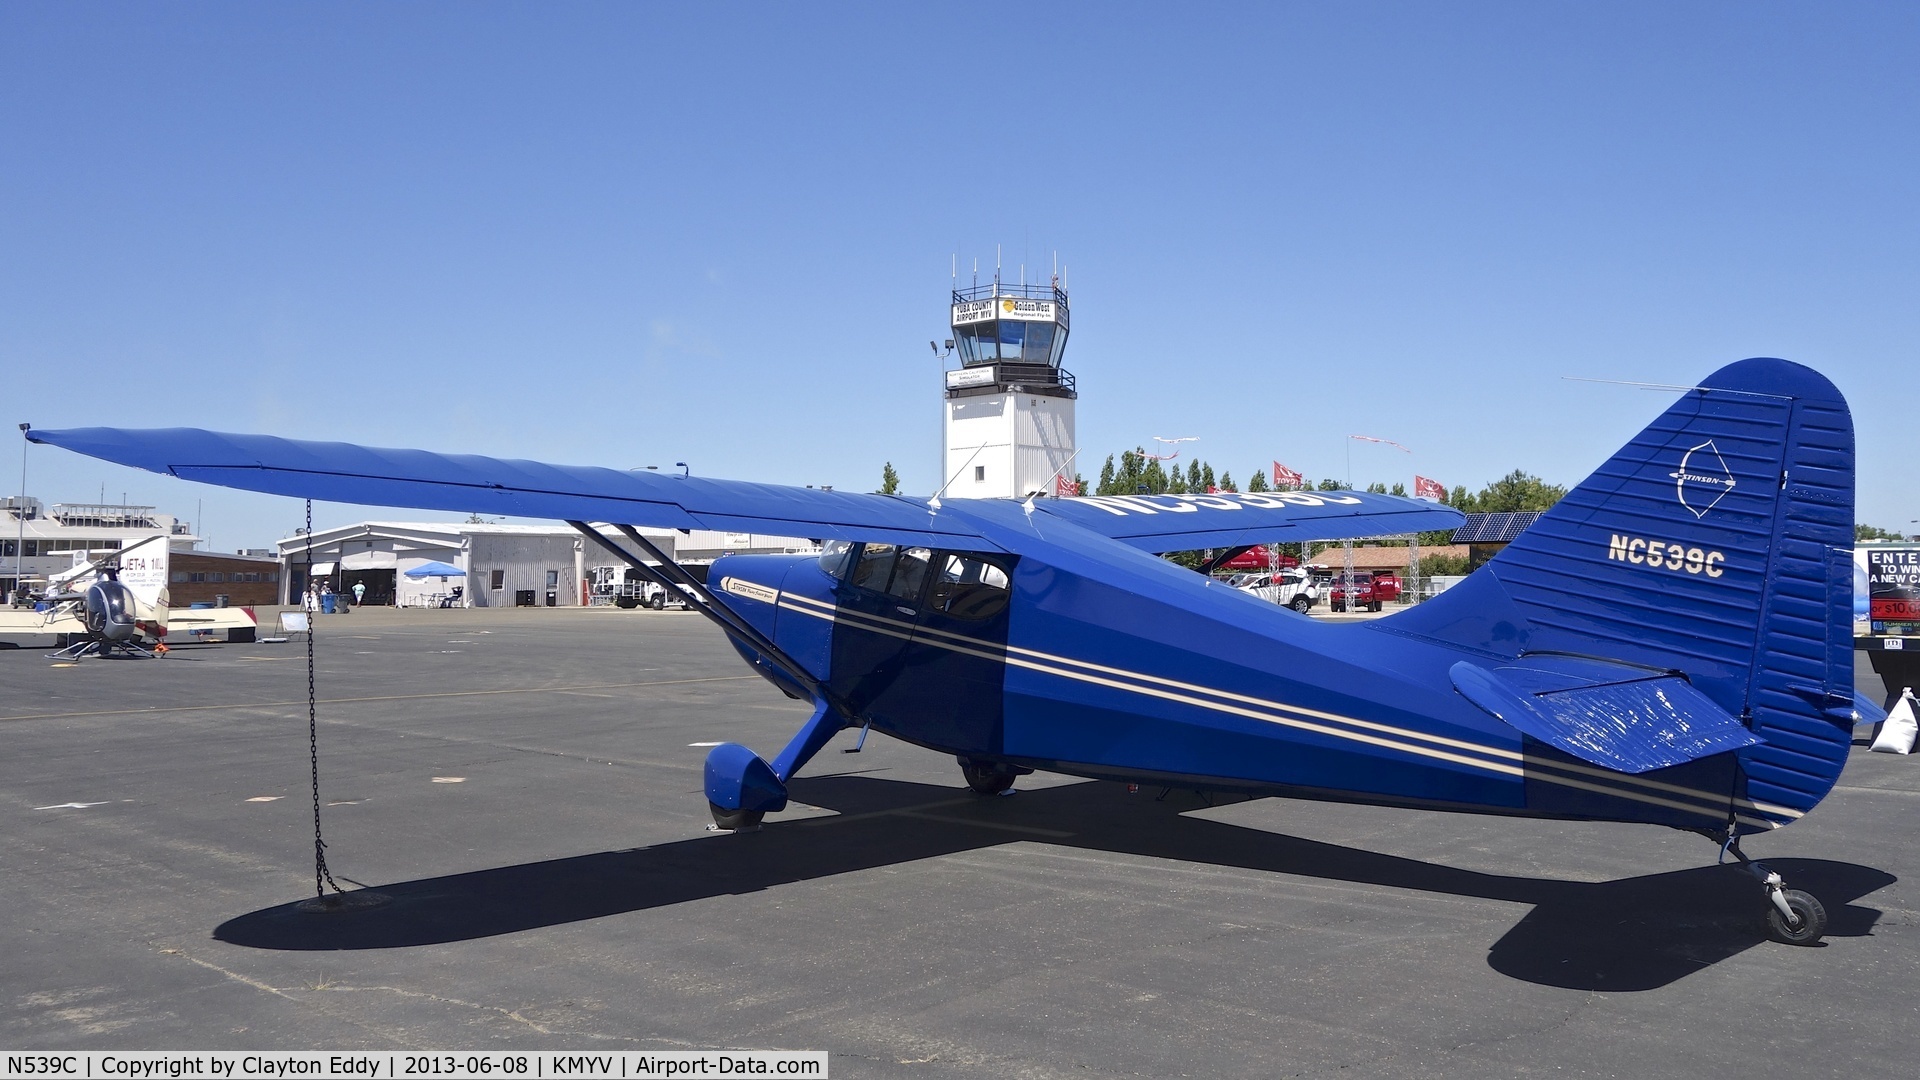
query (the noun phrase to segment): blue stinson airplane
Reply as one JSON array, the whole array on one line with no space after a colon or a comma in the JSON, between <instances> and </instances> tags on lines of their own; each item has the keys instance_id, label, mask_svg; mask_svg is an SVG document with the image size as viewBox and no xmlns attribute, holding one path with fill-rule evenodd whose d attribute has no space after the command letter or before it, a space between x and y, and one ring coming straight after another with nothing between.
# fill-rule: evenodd
<instances>
[{"instance_id":1,"label":"blue stinson airplane","mask_svg":"<svg viewBox=\"0 0 1920 1080\"><path fill-rule=\"evenodd\" d=\"M1325 625L1178 566L1158 553L1451 528L1461 515L1435 504L1351 491L942 501L179 429L30 430L29 439L188 480L326 501L563 519L667 586L692 592L753 668L814 711L790 743L770 760L737 743L714 747L706 762L706 794L720 828L748 828L787 805L787 781L843 727L870 728L957 758L971 788L996 793L1030 770L1182 788L1532 817L1658 824L1705 834L1761 881L1774 937L1810 945L1826 928L1821 904L1740 852L1739 837L1801 819L1834 787L1849 753L1855 719L1880 713L1854 693L1851 632L1854 452L1850 413L1835 386L1811 369L1772 358L1729 365L1696 386L1480 570L1425 604L1366 624ZM820 538L820 556L728 556L699 583L633 526L712 529Z\"/></svg>"}]
</instances>

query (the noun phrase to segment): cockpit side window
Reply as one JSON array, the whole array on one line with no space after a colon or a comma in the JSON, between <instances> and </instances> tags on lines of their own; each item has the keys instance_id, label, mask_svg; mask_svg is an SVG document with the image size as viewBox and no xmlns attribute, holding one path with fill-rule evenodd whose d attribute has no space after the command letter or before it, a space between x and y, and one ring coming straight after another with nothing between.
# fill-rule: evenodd
<instances>
[{"instance_id":1,"label":"cockpit side window","mask_svg":"<svg viewBox=\"0 0 1920 1080\"><path fill-rule=\"evenodd\" d=\"M818 563L822 571L837 580L844 579L855 547L854 543L843 540L830 540L823 543Z\"/></svg>"},{"instance_id":2,"label":"cockpit side window","mask_svg":"<svg viewBox=\"0 0 1920 1080\"><path fill-rule=\"evenodd\" d=\"M935 577L928 605L953 617L971 620L985 620L995 616L1005 609L1010 598L1009 576L1002 566L979 556L967 554L941 553L940 558L940 573Z\"/></svg>"},{"instance_id":3,"label":"cockpit side window","mask_svg":"<svg viewBox=\"0 0 1920 1080\"><path fill-rule=\"evenodd\" d=\"M867 543L863 547L849 579L851 585L877 592L885 592L893 567L898 550L895 545L882 543Z\"/></svg>"},{"instance_id":4,"label":"cockpit side window","mask_svg":"<svg viewBox=\"0 0 1920 1080\"><path fill-rule=\"evenodd\" d=\"M923 547L903 548L891 544L867 543L862 548L848 579L850 585L891 596L910 603L917 603L924 588L932 558L932 551Z\"/></svg>"}]
</instances>

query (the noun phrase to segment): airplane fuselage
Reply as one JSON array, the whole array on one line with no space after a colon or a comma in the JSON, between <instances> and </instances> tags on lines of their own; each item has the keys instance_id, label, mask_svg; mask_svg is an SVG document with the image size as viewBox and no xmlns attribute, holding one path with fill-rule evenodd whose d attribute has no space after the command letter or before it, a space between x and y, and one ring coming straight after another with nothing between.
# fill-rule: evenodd
<instances>
[{"instance_id":1,"label":"airplane fuselage","mask_svg":"<svg viewBox=\"0 0 1920 1080\"><path fill-rule=\"evenodd\" d=\"M1726 753L1637 776L1595 767L1527 736L1454 691L1447 672L1463 660L1486 662L1490 655L1396 629L1397 617L1361 624L1327 624L1276 606L1159 558L1115 545L1052 545L1028 535L1017 555L884 545L831 546L825 557L737 556L716 563L708 580L715 596L758 627L832 690L847 721L956 756L1091 777L1199 788L1540 816L1648 822L1709 831L1737 816L1746 828L1770 828L1799 816L1795 809L1739 799L1736 756ZM993 507L967 507L991 537ZM761 663L757 668L793 693L799 689Z\"/></svg>"}]
</instances>

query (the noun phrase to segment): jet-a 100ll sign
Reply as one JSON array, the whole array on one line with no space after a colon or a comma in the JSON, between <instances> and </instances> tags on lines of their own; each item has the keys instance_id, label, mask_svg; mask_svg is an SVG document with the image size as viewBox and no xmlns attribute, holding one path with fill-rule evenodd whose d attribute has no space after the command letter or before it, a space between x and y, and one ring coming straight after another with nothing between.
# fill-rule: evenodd
<instances>
[{"instance_id":1,"label":"jet-a 100ll sign","mask_svg":"<svg viewBox=\"0 0 1920 1080\"><path fill-rule=\"evenodd\" d=\"M739 744L713 749L705 789L718 824L738 829L786 807L788 780L843 727L867 727L957 758L972 788L996 792L1027 770L1200 789L1538 817L1653 823L1702 833L1755 872L1775 936L1799 944L1819 939L1826 919L1818 902L1738 853L1741 834L1792 824L1832 790L1848 754L1856 712L1850 634L1854 440L1845 400L1822 375L1778 359L1733 363L1691 390L1484 568L1427 604L1367 624L1325 625L1179 567L1155 553L1450 528L1460 515L1429 503L1354 492L1059 499L917 499L197 431L32 430L33 440L191 480L327 501L564 519L627 552L631 562L700 597L749 663L786 692L812 701L812 718L771 760ZM813 536L828 541L821 557L737 556L714 563L704 588L652 548L633 525Z\"/></svg>"}]
</instances>

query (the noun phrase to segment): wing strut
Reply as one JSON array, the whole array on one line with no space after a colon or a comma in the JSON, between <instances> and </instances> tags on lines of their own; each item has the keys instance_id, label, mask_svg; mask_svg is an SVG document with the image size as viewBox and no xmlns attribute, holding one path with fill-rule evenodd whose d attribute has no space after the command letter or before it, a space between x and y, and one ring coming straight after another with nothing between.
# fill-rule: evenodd
<instances>
[{"instance_id":1,"label":"wing strut","mask_svg":"<svg viewBox=\"0 0 1920 1080\"><path fill-rule=\"evenodd\" d=\"M758 630L714 597L708 588L629 525L617 524L615 528L658 562L658 567L647 563L581 520L567 520L568 525L610 551L663 588L693 594L697 609L730 636L742 641L809 692L816 700L830 703L837 714L848 716L841 704L818 679Z\"/></svg>"},{"instance_id":2,"label":"wing strut","mask_svg":"<svg viewBox=\"0 0 1920 1080\"><path fill-rule=\"evenodd\" d=\"M1210 575L1220 566L1259 545L1245 545L1227 548L1218 555L1206 561L1196 570L1203 575Z\"/></svg>"}]
</instances>

